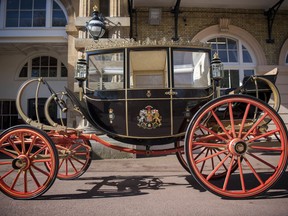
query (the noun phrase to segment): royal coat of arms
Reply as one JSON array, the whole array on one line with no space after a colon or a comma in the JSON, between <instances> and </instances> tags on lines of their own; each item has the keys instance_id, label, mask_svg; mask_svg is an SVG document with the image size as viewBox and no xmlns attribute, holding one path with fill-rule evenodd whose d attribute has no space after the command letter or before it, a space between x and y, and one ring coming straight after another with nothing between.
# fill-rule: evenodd
<instances>
[{"instance_id":1,"label":"royal coat of arms","mask_svg":"<svg viewBox=\"0 0 288 216\"><path fill-rule=\"evenodd\" d=\"M139 115L140 116L137 116L138 123L137 125L142 128L147 129L154 129L161 126L162 125L161 120L162 122L162 118L160 115L158 110L153 108L153 107L149 105L145 107L145 109L140 110Z\"/></svg>"}]
</instances>

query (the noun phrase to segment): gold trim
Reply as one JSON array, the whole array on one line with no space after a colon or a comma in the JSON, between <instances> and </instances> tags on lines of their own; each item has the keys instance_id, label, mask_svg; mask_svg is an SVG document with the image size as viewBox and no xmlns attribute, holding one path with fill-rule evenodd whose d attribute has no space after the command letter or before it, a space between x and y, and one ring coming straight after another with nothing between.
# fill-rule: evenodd
<instances>
[{"instance_id":1,"label":"gold trim","mask_svg":"<svg viewBox=\"0 0 288 216\"><path fill-rule=\"evenodd\" d=\"M182 133L166 136L150 137L144 136L146 137L130 136L117 134L116 136L118 137L125 138L140 139L146 139L144 140L151 139L167 138L178 137L185 136L185 133L187 132L182 132Z\"/></svg>"},{"instance_id":2,"label":"gold trim","mask_svg":"<svg viewBox=\"0 0 288 216\"><path fill-rule=\"evenodd\" d=\"M91 98L87 96L85 96L85 98L92 101L105 102L113 102L130 101L146 101L165 100L171 100L170 96L169 98L137 98L121 99L97 99ZM207 99L213 96L215 94L213 93L209 95L204 97L197 97L177 98L172 98L172 102L174 100L192 100Z\"/></svg>"},{"instance_id":3,"label":"gold trim","mask_svg":"<svg viewBox=\"0 0 288 216\"><path fill-rule=\"evenodd\" d=\"M140 47L138 48L145 47L164 47L162 46L185 48L189 47L190 48L207 48L211 49L211 44L201 42L198 40L193 41L187 40L183 40L181 37L178 41L168 40L164 37L162 39L158 40L152 40L148 37L143 41L136 41L133 39L119 39L107 40L99 40L92 43L91 41L91 45L86 47L86 51L101 50L105 50L113 48L135 48Z\"/></svg>"}]
</instances>

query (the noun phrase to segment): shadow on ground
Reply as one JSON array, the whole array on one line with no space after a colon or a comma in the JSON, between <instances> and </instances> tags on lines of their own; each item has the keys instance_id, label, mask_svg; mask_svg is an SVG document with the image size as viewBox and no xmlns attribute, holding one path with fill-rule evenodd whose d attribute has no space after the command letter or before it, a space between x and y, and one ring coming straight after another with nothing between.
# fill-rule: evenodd
<instances>
[{"instance_id":1,"label":"shadow on ground","mask_svg":"<svg viewBox=\"0 0 288 216\"><path fill-rule=\"evenodd\" d=\"M149 194L149 190L162 190L168 187L182 186L203 192L211 193L203 188L191 175L185 176L164 176L158 177L150 175L137 175L135 176L118 176L96 177L84 177L74 180L79 182L79 186L81 186L81 182L85 182L82 188L86 188L92 186L92 188L86 189L79 189L74 193L64 194L48 195L44 195L38 198L38 200L52 200L75 199L82 199L105 198L119 197L134 196L145 195ZM253 198L254 199L263 199L284 198L288 198L288 172L286 172L276 184L272 187L268 191L261 195ZM177 178L185 178L188 184L182 184L178 183L168 182L164 180L170 177Z\"/></svg>"},{"instance_id":2,"label":"shadow on ground","mask_svg":"<svg viewBox=\"0 0 288 216\"><path fill-rule=\"evenodd\" d=\"M190 184L181 184L169 182L165 182L165 178L172 177L170 176L161 176L161 178L153 176L144 176L141 175L137 176L118 176L96 177L80 178L75 181L80 181L79 184L80 187L80 182L85 181L84 186L90 185L93 187L90 189L78 189L76 193L69 194L49 195L44 195L38 198L38 200L49 199L55 200L72 199L80 199L103 198L119 197L145 195L149 194L149 190L162 190L168 187L173 186L188 185ZM175 176L183 178L185 176Z\"/></svg>"}]
</instances>

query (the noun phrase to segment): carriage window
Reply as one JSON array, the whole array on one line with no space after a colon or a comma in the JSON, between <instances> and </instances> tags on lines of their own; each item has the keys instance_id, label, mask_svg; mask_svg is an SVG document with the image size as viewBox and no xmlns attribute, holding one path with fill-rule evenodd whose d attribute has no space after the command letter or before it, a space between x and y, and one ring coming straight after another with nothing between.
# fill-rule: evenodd
<instances>
[{"instance_id":1,"label":"carriage window","mask_svg":"<svg viewBox=\"0 0 288 216\"><path fill-rule=\"evenodd\" d=\"M89 79L88 88L95 90L101 90L124 89L124 57L123 52L118 52L114 53L108 53L92 55L89 56L89 64L88 81Z\"/></svg>"},{"instance_id":2,"label":"carriage window","mask_svg":"<svg viewBox=\"0 0 288 216\"><path fill-rule=\"evenodd\" d=\"M152 51L130 51L130 88L168 88L167 67L167 50L154 50Z\"/></svg>"},{"instance_id":3,"label":"carriage window","mask_svg":"<svg viewBox=\"0 0 288 216\"><path fill-rule=\"evenodd\" d=\"M209 54L204 52L179 51L173 51L173 61L174 83L174 87L178 88L193 87L206 87L210 85L210 69L209 71L210 65Z\"/></svg>"}]
</instances>

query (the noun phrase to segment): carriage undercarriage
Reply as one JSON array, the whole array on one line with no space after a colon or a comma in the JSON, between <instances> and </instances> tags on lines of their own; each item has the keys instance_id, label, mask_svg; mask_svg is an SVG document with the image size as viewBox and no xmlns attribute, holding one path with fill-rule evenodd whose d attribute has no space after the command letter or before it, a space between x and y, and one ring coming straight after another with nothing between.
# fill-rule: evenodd
<instances>
[{"instance_id":1,"label":"carriage undercarriage","mask_svg":"<svg viewBox=\"0 0 288 216\"><path fill-rule=\"evenodd\" d=\"M141 148L131 148L114 145L102 139L96 133L86 133L81 129L66 127L63 121L56 123L49 114L49 107L50 103L56 103L62 113L70 109L66 104L68 99L72 105L72 109L90 122L94 126L98 126L93 115L87 115L81 101L75 101L76 96L69 91L56 94L42 78L28 81L20 88L17 100L17 106L19 114L27 124L15 126L2 132L0 138L0 184L2 192L15 199L31 199L42 195L52 186L56 178L64 180L70 180L78 178L88 169L92 159L92 153L91 140L103 145L117 150L135 154L152 155L160 155L175 154L181 164L197 181L204 188L221 197L234 198L244 198L256 196L268 190L281 176L287 167L287 129L278 113L280 101L277 89L271 81L262 77L254 77L253 80L264 81L275 99L273 108L264 100L248 95L246 89L239 89L236 93L219 97L212 99L211 91L207 89L198 108L184 107L184 119L178 127L182 129L178 132L175 128L169 128L170 137L161 136L154 138L137 135L137 130L133 139ZM50 125L42 124L39 119L32 120L24 113L21 104L21 96L26 87L33 83L37 82L36 96L40 85L46 85L51 93L45 105L45 115ZM137 124L141 130L155 133L166 121L162 118L163 112L157 110L148 102L150 106L140 111L135 124ZM102 114L99 118L103 122L107 121L108 127L99 126L113 138L130 142L131 138L127 132L130 126L126 124L126 131L117 136L117 127L113 128L116 113L112 112L115 106L107 110L107 115ZM172 92L170 88L167 94L168 100L172 100L178 94L177 89ZM155 91L146 89L148 100ZM162 149L153 150L153 145L163 145ZM96 93L90 95L86 92L86 97L95 97ZM168 148L163 144L170 143L175 143ZM129 107L129 101L125 98L125 106ZM141 111L145 112L145 119L141 118ZM257 90L256 96L262 92ZM113 104L110 99L109 104ZM114 129L109 132L110 128Z\"/></svg>"}]
</instances>

